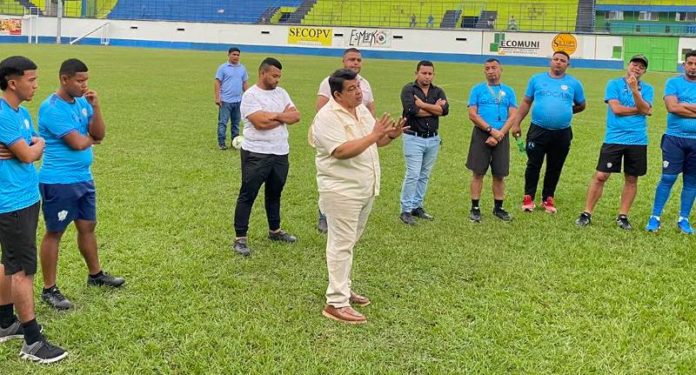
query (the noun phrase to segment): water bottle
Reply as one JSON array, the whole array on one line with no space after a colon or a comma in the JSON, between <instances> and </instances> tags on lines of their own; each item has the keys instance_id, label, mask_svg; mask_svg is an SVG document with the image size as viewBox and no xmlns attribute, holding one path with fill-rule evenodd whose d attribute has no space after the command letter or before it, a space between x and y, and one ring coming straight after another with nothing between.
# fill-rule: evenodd
<instances>
[{"instance_id":1,"label":"water bottle","mask_svg":"<svg viewBox=\"0 0 696 375\"><path fill-rule=\"evenodd\" d=\"M526 152L526 145L524 140L521 136L517 136L515 137L517 146L520 153L525 154Z\"/></svg>"}]
</instances>

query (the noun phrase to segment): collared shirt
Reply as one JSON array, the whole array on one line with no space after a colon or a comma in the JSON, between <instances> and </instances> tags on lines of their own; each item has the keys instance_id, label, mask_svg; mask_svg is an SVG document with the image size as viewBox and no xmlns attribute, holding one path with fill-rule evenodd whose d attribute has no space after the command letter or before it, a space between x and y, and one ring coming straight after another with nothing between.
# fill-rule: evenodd
<instances>
[{"instance_id":1,"label":"collared shirt","mask_svg":"<svg viewBox=\"0 0 696 375\"><path fill-rule=\"evenodd\" d=\"M31 206L40 200L38 184L38 176L33 163L25 163L16 158L0 160L0 213L13 212ZM25 141L27 145L31 145L31 138L36 135L31 117L27 109L21 106L16 110L9 105L4 99L0 98L0 142L8 148L21 140Z\"/></svg>"},{"instance_id":2,"label":"collared shirt","mask_svg":"<svg viewBox=\"0 0 696 375\"><path fill-rule=\"evenodd\" d=\"M546 129L554 130L563 129L570 127L573 115L573 106L585 103L585 99L583 87L579 81L570 75L565 74L561 77L553 77L547 72L534 75L529 79L525 96L534 101L531 113L532 123Z\"/></svg>"},{"instance_id":3,"label":"collared shirt","mask_svg":"<svg viewBox=\"0 0 696 375\"><path fill-rule=\"evenodd\" d=\"M360 154L348 159L338 159L331 155L337 148L346 142L364 137L372 132L375 121L368 109L362 104L356 108L357 118L349 112L334 100L330 99L328 103L318 112L311 126L311 137L316 150L315 162L317 170L317 183L319 192L333 192L350 198L361 199L368 198L379 195L381 173L377 145L373 144Z\"/></svg>"},{"instance_id":4,"label":"collared shirt","mask_svg":"<svg viewBox=\"0 0 696 375\"><path fill-rule=\"evenodd\" d=\"M238 103L241 101L243 92L243 82L248 81L248 74L245 66L240 63L238 64L232 64L227 62L221 65L220 65L216 73L215 78L219 81L221 86L220 99L222 102L231 103Z\"/></svg>"},{"instance_id":5,"label":"collared shirt","mask_svg":"<svg viewBox=\"0 0 696 375\"><path fill-rule=\"evenodd\" d=\"M369 82L361 76L357 74L357 78L362 92L362 103L366 106L374 102L373 94ZM332 98L329 82L329 77L326 77L321 83L317 95L319 96L323 96L327 98Z\"/></svg>"},{"instance_id":6,"label":"collared shirt","mask_svg":"<svg viewBox=\"0 0 696 375\"><path fill-rule=\"evenodd\" d=\"M492 127L498 130L501 130L508 118L510 107L517 108L515 92L512 88L504 84L490 85L486 82L482 82L472 88L469 99L468 107L475 106L478 114Z\"/></svg>"},{"instance_id":7,"label":"collared shirt","mask_svg":"<svg viewBox=\"0 0 696 375\"><path fill-rule=\"evenodd\" d=\"M269 112L283 112L287 106L295 107L288 94L283 88L277 87L272 90L263 90L257 85L252 85L243 95L240 110L244 125L243 132L244 138L241 148L247 151L264 154L285 155L289 153L288 134L287 124L283 124L274 128L267 130L256 129L253 124L249 121L248 116L258 111Z\"/></svg>"},{"instance_id":8,"label":"collared shirt","mask_svg":"<svg viewBox=\"0 0 696 375\"><path fill-rule=\"evenodd\" d=\"M89 124L93 116L93 108L84 97L78 97L71 103L67 102L54 93L49 96L40 106L38 119L40 136L45 139L46 145L41 168L39 174L39 182L50 184L67 184L92 181L93 177L90 169L93 161L93 148L89 147L83 150L75 150L66 143L63 138L74 131L84 137L89 134Z\"/></svg>"},{"instance_id":9,"label":"collared shirt","mask_svg":"<svg viewBox=\"0 0 696 375\"><path fill-rule=\"evenodd\" d=\"M639 114L624 116L616 115L608 104L607 113L606 130L604 142L610 144L635 145L648 145L647 124L647 116L644 114ZM624 77L613 79L607 83L605 94L605 102L607 103L611 100L617 100L620 105L628 107L636 107L632 92ZM653 103L654 92L652 86L639 80L638 86L641 97L646 102L652 107Z\"/></svg>"},{"instance_id":10,"label":"collared shirt","mask_svg":"<svg viewBox=\"0 0 696 375\"><path fill-rule=\"evenodd\" d=\"M676 77L670 78L666 83L664 92L664 96L676 96L678 103L683 103L696 104L696 82L687 80L683 74ZM696 118L691 118L678 115L670 112L667 116L667 125L666 134L674 136L693 139L696 138Z\"/></svg>"},{"instance_id":11,"label":"collared shirt","mask_svg":"<svg viewBox=\"0 0 696 375\"><path fill-rule=\"evenodd\" d=\"M434 133L438 131L439 125L439 116L418 117L415 115L419 112L419 108L415 104L414 95L418 96L423 102L430 104L435 104L438 99L447 100L444 91L431 83L427 96L420 87L416 81L405 85L402 90L401 94L401 98L403 109L403 116L408 120L406 125L410 126L410 131L421 133ZM449 111L449 103L446 103L443 107L442 116L446 116Z\"/></svg>"}]
</instances>

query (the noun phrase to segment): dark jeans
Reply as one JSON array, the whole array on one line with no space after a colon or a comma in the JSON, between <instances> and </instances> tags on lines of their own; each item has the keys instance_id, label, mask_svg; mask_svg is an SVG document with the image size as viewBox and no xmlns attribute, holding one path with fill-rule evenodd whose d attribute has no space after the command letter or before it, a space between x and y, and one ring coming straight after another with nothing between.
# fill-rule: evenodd
<instances>
[{"instance_id":1,"label":"dark jeans","mask_svg":"<svg viewBox=\"0 0 696 375\"><path fill-rule=\"evenodd\" d=\"M558 130L549 130L532 124L527 135L527 146L526 150L528 158L525 174L525 195L529 195L534 199L543 162L546 156L546 168L543 185L542 196L542 200L554 195L562 170L564 163L569 152L573 135L570 127Z\"/></svg>"},{"instance_id":2,"label":"dark jeans","mask_svg":"<svg viewBox=\"0 0 696 375\"><path fill-rule=\"evenodd\" d=\"M224 145L226 141L227 122L231 120L231 140L239 134L239 125L241 117L240 108L240 102L232 103L222 102L219 108L218 121L218 145Z\"/></svg>"},{"instance_id":3,"label":"dark jeans","mask_svg":"<svg viewBox=\"0 0 696 375\"><path fill-rule=\"evenodd\" d=\"M241 149L241 156L242 181L235 211L234 220L234 227L237 237L243 237L247 235L249 220L252 208L261 186L265 182L265 206L269 229L273 231L280 228L280 204L281 194L286 181L289 169L288 155L278 155L254 153Z\"/></svg>"}]
</instances>

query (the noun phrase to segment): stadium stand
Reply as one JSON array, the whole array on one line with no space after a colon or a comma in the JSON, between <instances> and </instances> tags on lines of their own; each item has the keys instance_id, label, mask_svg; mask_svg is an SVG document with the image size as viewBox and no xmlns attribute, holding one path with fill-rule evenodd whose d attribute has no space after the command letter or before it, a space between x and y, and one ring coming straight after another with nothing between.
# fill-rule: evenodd
<instances>
[{"instance_id":1,"label":"stadium stand","mask_svg":"<svg viewBox=\"0 0 696 375\"><path fill-rule=\"evenodd\" d=\"M483 2L453 1L415 1L417 2L386 0L318 0L316 4L302 20L302 24L315 25L326 25L427 28L430 15L434 18L434 27L467 27L502 30L507 29L510 18L514 16L519 29L535 31L574 31L578 9L578 0L544 0L531 3L529 0L490 0Z\"/></svg>"},{"instance_id":2,"label":"stadium stand","mask_svg":"<svg viewBox=\"0 0 696 375\"><path fill-rule=\"evenodd\" d=\"M174 21L258 23L265 13L271 20L275 13L266 12L271 8L277 8L276 12L285 7L297 8L302 4L302 0L277 0L273 1L245 0L212 1L208 0L172 0L164 2L141 0L119 0L107 18L114 19L168 20Z\"/></svg>"},{"instance_id":3,"label":"stadium stand","mask_svg":"<svg viewBox=\"0 0 696 375\"><path fill-rule=\"evenodd\" d=\"M616 34L696 34L696 6L693 1L679 0L652 0L648 1L642 0L596 0L596 13L595 30L599 32L606 32Z\"/></svg>"}]
</instances>

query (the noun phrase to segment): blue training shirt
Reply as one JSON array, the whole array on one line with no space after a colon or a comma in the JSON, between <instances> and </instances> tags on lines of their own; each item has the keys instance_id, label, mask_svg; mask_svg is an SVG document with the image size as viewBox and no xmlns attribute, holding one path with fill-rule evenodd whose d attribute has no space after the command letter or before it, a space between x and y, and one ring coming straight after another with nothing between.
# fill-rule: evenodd
<instances>
[{"instance_id":1,"label":"blue training shirt","mask_svg":"<svg viewBox=\"0 0 696 375\"><path fill-rule=\"evenodd\" d=\"M553 130L562 129L570 127L573 115L572 108L574 104L583 104L585 101L584 91L580 82L573 77L567 74L559 78L552 78L549 73L545 72L534 75L529 80L525 95L534 101L532 109L532 123L544 128Z\"/></svg>"},{"instance_id":2,"label":"blue training shirt","mask_svg":"<svg viewBox=\"0 0 696 375\"><path fill-rule=\"evenodd\" d=\"M220 65L216 73L215 79L219 80L221 84L220 98L222 102L231 103L240 103L242 99L243 89L243 82L248 81L248 74L245 67L241 63L234 65L228 62Z\"/></svg>"},{"instance_id":3,"label":"blue training shirt","mask_svg":"<svg viewBox=\"0 0 696 375\"><path fill-rule=\"evenodd\" d=\"M665 89L665 96L676 96L679 103L685 103L696 104L696 82L689 81L682 75L671 78L666 82ZM696 118L690 118L677 115L672 113L668 113L667 118L667 125L666 134L673 136L696 139Z\"/></svg>"},{"instance_id":4,"label":"blue training shirt","mask_svg":"<svg viewBox=\"0 0 696 375\"><path fill-rule=\"evenodd\" d=\"M473 87L470 93L468 107L477 106L477 113L492 127L498 130L502 129L504 124L508 118L509 107L517 108L515 92L512 88L504 84L489 86L487 82L482 82Z\"/></svg>"},{"instance_id":5,"label":"blue training shirt","mask_svg":"<svg viewBox=\"0 0 696 375\"><path fill-rule=\"evenodd\" d=\"M635 145L648 145L647 124L647 116L643 114L638 114L626 116L621 116L617 115L612 111L609 105L607 111L606 130L604 142L610 144ZM607 103L611 100L617 100L621 106L633 107L636 106L631 90L623 77L610 80L607 84L605 92L605 102ZM642 98L652 107L654 96L654 91L652 86L642 81L639 81L639 90Z\"/></svg>"},{"instance_id":6,"label":"blue training shirt","mask_svg":"<svg viewBox=\"0 0 696 375\"><path fill-rule=\"evenodd\" d=\"M14 212L30 206L39 201L38 177L33 163L23 163L17 158L0 160L0 213ZM5 100L0 98L0 142L8 148L21 140L30 146L32 136L36 136L30 114L22 105L16 110L9 105Z\"/></svg>"},{"instance_id":7,"label":"blue training shirt","mask_svg":"<svg viewBox=\"0 0 696 375\"><path fill-rule=\"evenodd\" d=\"M77 97L73 103L67 102L54 93L47 98L40 106L38 118L40 136L46 140L46 147L42 166L39 173L39 182L49 184L67 184L92 181L93 177L90 169L93 159L92 147L82 150L72 149L62 138L74 131L85 137L89 134L89 124L93 116L93 108L84 97Z\"/></svg>"}]
</instances>

